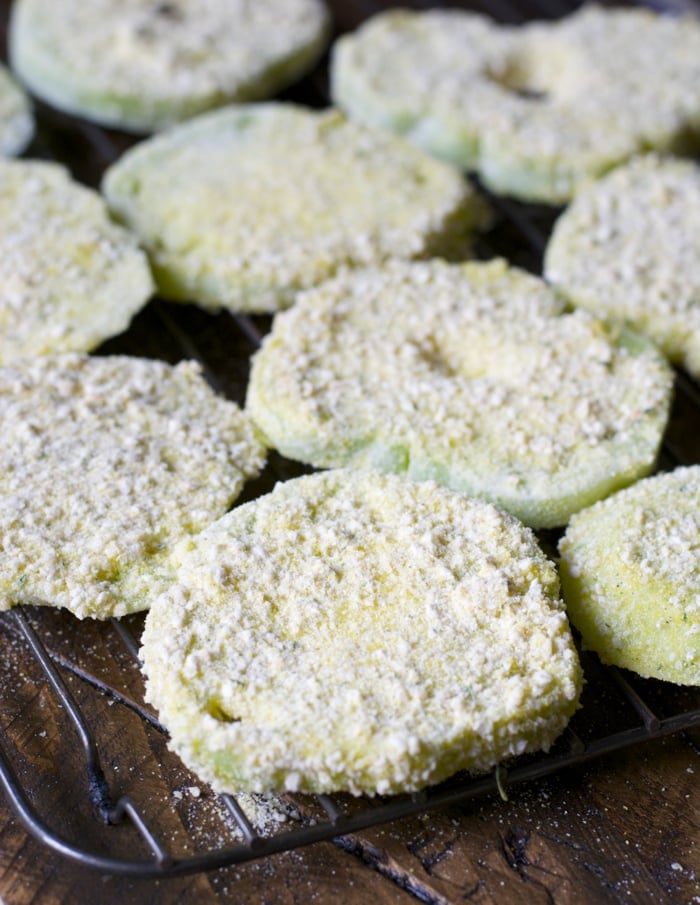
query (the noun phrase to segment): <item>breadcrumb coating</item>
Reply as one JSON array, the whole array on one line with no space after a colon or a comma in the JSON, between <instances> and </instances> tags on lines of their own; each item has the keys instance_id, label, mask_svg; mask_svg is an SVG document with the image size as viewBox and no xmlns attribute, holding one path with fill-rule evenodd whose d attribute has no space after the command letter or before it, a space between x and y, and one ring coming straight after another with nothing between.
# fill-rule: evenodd
<instances>
[{"instance_id":1,"label":"breadcrumb coating","mask_svg":"<svg viewBox=\"0 0 700 905\"><path fill-rule=\"evenodd\" d=\"M108 169L102 187L112 211L139 235L152 260L161 293L176 300L195 300L206 307L250 311L274 311L291 303L297 290L310 287L345 267L367 266L393 257L414 258L461 249L464 256L471 231L486 220L485 202L455 168L437 161L395 136L349 123L336 110L314 111L290 104L270 103L235 107L209 114L139 145Z\"/></svg>"},{"instance_id":2,"label":"breadcrumb coating","mask_svg":"<svg viewBox=\"0 0 700 905\"><path fill-rule=\"evenodd\" d=\"M97 193L73 181L63 166L47 162L9 160L0 163L0 364L20 357L71 351L90 351L108 338L122 332L155 291L147 257L138 247L135 237L111 220L103 200Z\"/></svg>"},{"instance_id":3,"label":"breadcrumb coating","mask_svg":"<svg viewBox=\"0 0 700 905\"><path fill-rule=\"evenodd\" d=\"M700 465L684 467L646 479L575 515L560 542L561 572L565 600L572 621L581 632L585 645L598 653L604 662L628 668L640 674L682 684L700 685Z\"/></svg>"},{"instance_id":4,"label":"breadcrumb coating","mask_svg":"<svg viewBox=\"0 0 700 905\"><path fill-rule=\"evenodd\" d=\"M249 421L235 404L214 395L194 362L185 362L173 367L160 361L122 357L93 358L77 354L22 360L0 368L0 420L4 428L0 450L0 610L22 602L65 607L79 617L107 618L145 609L153 596L171 581L170 550L181 538L197 533L226 511L247 478L255 477L264 464L264 452Z\"/></svg>"},{"instance_id":5,"label":"breadcrumb coating","mask_svg":"<svg viewBox=\"0 0 700 905\"><path fill-rule=\"evenodd\" d=\"M681 153L700 145L700 25L695 18L664 15L642 8L611 8L587 4L572 14L554 22L531 22L521 26L502 26L479 14L462 10L390 10L369 19L362 27L338 40L333 49L331 80L333 102L356 120L398 131L429 151L474 171L497 193L555 204L567 201L582 185L638 152L651 149Z\"/></svg>"},{"instance_id":6,"label":"breadcrumb coating","mask_svg":"<svg viewBox=\"0 0 700 905\"><path fill-rule=\"evenodd\" d=\"M148 612L141 653L147 675L147 694L171 733L172 746L192 769L220 790L391 793L415 790L464 769L480 772L513 755L551 745L576 708L581 685L580 667L558 592L556 570L539 549L532 533L511 517L487 503L472 500L430 482L418 484L372 471L318 473L277 485L272 493L234 510L193 541L181 545L177 578Z\"/></svg>"},{"instance_id":7,"label":"breadcrumb coating","mask_svg":"<svg viewBox=\"0 0 700 905\"><path fill-rule=\"evenodd\" d=\"M30 102L26 94L4 65L0 64L0 156L13 156L22 152L30 142L34 134L35 126L34 117Z\"/></svg>"},{"instance_id":8,"label":"breadcrumb coating","mask_svg":"<svg viewBox=\"0 0 700 905\"><path fill-rule=\"evenodd\" d=\"M315 64L329 41L329 16L324 3L319 0L142 0L18 0L13 4L9 35L9 52L13 69L38 97L62 110L133 132L153 132L209 109L235 101L249 101L270 97L296 80Z\"/></svg>"},{"instance_id":9,"label":"breadcrumb coating","mask_svg":"<svg viewBox=\"0 0 700 905\"><path fill-rule=\"evenodd\" d=\"M246 405L267 443L287 456L320 467L369 466L419 479L430 479L497 503L534 528L564 525L571 513L652 471L669 413L674 373L649 340L607 326L585 311L566 312L563 303L542 280L498 261L457 265L434 260L426 262L391 262L382 268L345 273L302 295L290 310L279 315L253 360Z\"/></svg>"},{"instance_id":10,"label":"breadcrumb coating","mask_svg":"<svg viewBox=\"0 0 700 905\"><path fill-rule=\"evenodd\" d=\"M545 275L549 282L572 303L587 308L600 316L621 321L650 336L673 362L683 366L693 375L700 378L700 168L694 162L648 155L633 159L579 193L555 224L545 255Z\"/></svg>"}]
</instances>

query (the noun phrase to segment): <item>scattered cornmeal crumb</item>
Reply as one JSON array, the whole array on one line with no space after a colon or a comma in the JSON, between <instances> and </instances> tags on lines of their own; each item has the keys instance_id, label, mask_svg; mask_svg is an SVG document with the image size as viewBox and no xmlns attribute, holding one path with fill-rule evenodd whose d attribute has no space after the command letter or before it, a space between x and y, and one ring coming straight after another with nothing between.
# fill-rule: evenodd
<instances>
[{"instance_id":1,"label":"scattered cornmeal crumb","mask_svg":"<svg viewBox=\"0 0 700 905\"><path fill-rule=\"evenodd\" d=\"M264 451L249 421L235 404L215 395L192 361L173 366L158 361L117 356L100 358L73 353L22 360L0 368L0 419L4 436L0 449L0 609L19 603L48 604L67 608L77 616L105 618L147 608L152 596L167 586L172 576L169 562L172 546L182 538L196 533L226 511L247 478L255 477L264 464Z\"/></svg>"},{"instance_id":2,"label":"scattered cornmeal crumb","mask_svg":"<svg viewBox=\"0 0 700 905\"><path fill-rule=\"evenodd\" d=\"M157 708L184 763L220 791L348 791L354 794L386 794L421 788L463 769L482 771L513 755L550 746L576 708L581 684L580 667L558 591L556 569L540 550L531 531L490 504L447 490L432 482L415 483L369 470L320 472L277 485L273 492L234 510L178 549L179 567L174 584L155 600L147 616L142 649L148 698Z\"/></svg>"},{"instance_id":3,"label":"scattered cornmeal crumb","mask_svg":"<svg viewBox=\"0 0 700 905\"><path fill-rule=\"evenodd\" d=\"M584 643L599 654L604 662L625 667L643 675L688 685L700 685L700 466L688 466L648 478L575 515L560 543L562 587L570 619L581 632Z\"/></svg>"}]
</instances>

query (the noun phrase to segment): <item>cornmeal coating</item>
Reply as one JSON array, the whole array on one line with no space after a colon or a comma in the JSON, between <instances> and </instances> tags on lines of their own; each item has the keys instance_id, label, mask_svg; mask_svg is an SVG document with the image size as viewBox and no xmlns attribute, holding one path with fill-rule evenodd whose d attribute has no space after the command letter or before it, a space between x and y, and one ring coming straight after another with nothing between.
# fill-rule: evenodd
<instances>
[{"instance_id":1,"label":"cornmeal coating","mask_svg":"<svg viewBox=\"0 0 700 905\"><path fill-rule=\"evenodd\" d=\"M250 101L269 97L303 76L318 60L330 39L329 16L323 0L118 0L16 0L12 7L9 35L9 53L13 69L34 94L58 109L117 128L140 133L158 130L204 111L234 101Z\"/></svg>"},{"instance_id":2,"label":"cornmeal coating","mask_svg":"<svg viewBox=\"0 0 700 905\"><path fill-rule=\"evenodd\" d=\"M0 160L0 364L19 357L70 351L90 351L106 339L123 331L155 291L149 265L134 236L111 220L101 195L73 181L67 171L57 164L37 161Z\"/></svg>"},{"instance_id":3,"label":"cornmeal coating","mask_svg":"<svg viewBox=\"0 0 700 905\"><path fill-rule=\"evenodd\" d=\"M681 684L700 685L700 466L694 464L648 478L573 516L560 545L560 572L567 609L586 646L597 652L603 661L649 676Z\"/></svg>"},{"instance_id":4,"label":"cornmeal coating","mask_svg":"<svg viewBox=\"0 0 700 905\"><path fill-rule=\"evenodd\" d=\"M607 8L590 4L559 21L504 27L481 15L463 10L389 10L370 19L358 30L339 39L333 50L331 81L334 102L356 120L397 131L433 153L477 172L485 184L498 193L555 204L568 200L581 185L642 150L684 152L700 144L700 23L694 18L662 15L645 8Z\"/></svg>"},{"instance_id":5,"label":"cornmeal coating","mask_svg":"<svg viewBox=\"0 0 700 905\"><path fill-rule=\"evenodd\" d=\"M461 770L485 771L509 756L550 746L577 707L582 675L558 589L556 570L539 549L531 531L489 504L469 499L430 482L415 484L394 476L341 470L314 474L277 485L273 493L233 510L191 542L181 545L177 581L155 601L147 617L141 652L147 677L147 695L171 733L172 746L192 769L220 790L388 793L416 790Z\"/></svg>"},{"instance_id":6,"label":"cornmeal coating","mask_svg":"<svg viewBox=\"0 0 700 905\"><path fill-rule=\"evenodd\" d=\"M0 63L0 156L13 156L22 152L30 142L34 134L35 126L33 112L28 97L4 66Z\"/></svg>"},{"instance_id":7,"label":"cornmeal coating","mask_svg":"<svg viewBox=\"0 0 700 905\"><path fill-rule=\"evenodd\" d=\"M144 609L171 579L170 550L180 539L197 533L226 511L247 478L256 476L266 458L251 424L235 404L215 395L192 361L173 366L158 361L117 356L101 358L71 353L23 360L0 368L0 610L21 603L56 605L70 610L79 617L106 618Z\"/></svg>"},{"instance_id":8,"label":"cornmeal coating","mask_svg":"<svg viewBox=\"0 0 700 905\"><path fill-rule=\"evenodd\" d=\"M382 268L346 273L300 296L294 307L278 316L253 361L246 406L268 444L289 457L320 467L373 467L439 483L493 501L535 528L564 525L571 513L650 472L653 468L669 412L674 374L665 359L646 338L604 324L586 311L565 312L563 303L542 280L499 261L451 265L435 259L427 262L391 262Z\"/></svg>"},{"instance_id":9,"label":"cornmeal coating","mask_svg":"<svg viewBox=\"0 0 700 905\"><path fill-rule=\"evenodd\" d=\"M177 300L193 300L210 309L227 308L238 311L273 311L290 304L297 290L314 285L342 268L378 263L392 256L410 258L454 251L485 218L485 203L455 168L437 161L395 136L349 123L336 110L314 111L290 104L272 103L227 108L204 116L138 145L108 170L102 187L112 211L139 235L150 256L162 295Z\"/></svg>"},{"instance_id":10,"label":"cornmeal coating","mask_svg":"<svg viewBox=\"0 0 700 905\"><path fill-rule=\"evenodd\" d=\"M622 321L653 338L671 361L686 368L693 375L700 378L700 168L693 162L647 154L632 160L580 192L556 222L545 256L545 277L573 304L592 310L600 316Z\"/></svg>"}]
</instances>

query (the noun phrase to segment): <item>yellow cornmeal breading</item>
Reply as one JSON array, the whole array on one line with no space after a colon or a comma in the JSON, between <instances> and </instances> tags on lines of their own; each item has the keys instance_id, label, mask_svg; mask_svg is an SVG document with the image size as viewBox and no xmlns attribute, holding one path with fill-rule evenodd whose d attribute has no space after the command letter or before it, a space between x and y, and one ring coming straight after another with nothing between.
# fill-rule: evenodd
<instances>
[{"instance_id":1,"label":"yellow cornmeal breading","mask_svg":"<svg viewBox=\"0 0 700 905\"><path fill-rule=\"evenodd\" d=\"M460 769L485 771L507 757L550 745L576 709L581 682L580 667L558 592L556 570L539 549L532 533L511 517L484 502L472 500L430 482L419 484L369 471L340 471L320 472L278 485L273 492L227 514L192 542L181 545L177 581L155 601L147 617L142 650L149 700L156 706L183 761L219 790L397 793L436 783Z\"/></svg>"},{"instance_id":2,"label":"yellow cornmeal breading","mask_svg":"<svg viewBox=\"0 0 700 905\"><path fill-rule=\"evenodd\" d=\"M411 258L453 251L484 218L485 204L455 168L436 161L397 137L350 124L337 111L312 111L290 104L272 103L229 108L207 115L140 144L109 169L102 185L111 209L140 236L151 257L161 292L169 298L197 301L205 307L270 312L290 304L295 293L332 275L340 268L378 263L390 257Z\"/></svg>"},{"instance_id":3,"label":"yellow cornmeal breading","mask_svg":"<svg viewBox=\"0 0 700 905\"><path fill-rule=\"evenodd\" d=\"M332 100L356 120L400 132L429 151L478 172L483 182L496 192L551 203L567 201L584 183L638 152L650 149L681 151L700 143L700 24L693 18L657 14L647 9L611 9L588 5L557 22L532 22L519 27L500 26L481 15L461 10L390 10L372 18L358 30L339 39L332 52Z\"/></svg>"},{"instance_id":4,"label":"yellow cornmeal breading","mask_svg":"<svg viewBox=\"0 0 700 905\"><path fill-rule=\"evenodd\" d=\"M230 101L247 101L269 97L296 80L316 63L329 40L329 18L323 0L177 0L159 3L149 0L15 0L10 20L9 51L13 69L38 97L60 109L108 125L137 132L150 132Z\"/></svg>"},{"instance_id":5,"label":"yellow cornmeal breading","mask_svg":"<svg viewBox=\"0 0 700 905\"><path fill-rule=\"evenodd\" d=\"M581 633L584 644L598 653L604 662L625 667L643 675L683 684L700 685L700 466L695 465L648 478L573 517L560 544L562 585L569 615Z\"/></svg>"},{"instance_id":6,"label":"yellow cornmeal breading","mask_svg":"<svg viewBox=\"0 0 700 905\"><path fill-rule=\"evenodd\" d=\"M0 363L21 357L68 351L90 351L104 340L125 330L133 317L155 291L146 255L138 248L135 237L112 221L99 194L73 181L61 166L46 162L7 160L0 163Z\"/></svg>"},{"instance_id":7,"label":"yellow cornmeal breading","mask_svg":"<svg viewBox=\"0 0 700 905\"><path fill-rule=\"evenodd\" d=\"M26 359L0 368L0 420L3 436L0 445L0 609L19 603L47 604L67 608L78 616L104 618L143 609L171 578L169 561L172 544L184 537L196 533L225 512L246 479L255 476L264 464L264 453L249 422L235 404L215 396L193 362L171 366L159 361L123 357L91 358L77 353L60 356Z\"/></svg>"},{"instance_id":8,"label":"yellow cornmeal breading","mask_svg":"<svg viewBox=\"0 0 700 905\"><path fill-rule=\"evenodd\" d=\"M650 336L674 363L681 364L696 376L700 376L700 168L693 162L650 155L636 158L580 192L555 225L545 256L545 277L572 303L589 309L604 317L617 319Z\"/></svg>"},{"instance_id":9,"label":"yellow cornmeal breading","mask_svg":"<svg viewBox=\"0 0 700 905\"><path fill-rule=\"evenodd\" d=\"M14 80L6 68L0 64L0 155L12 156L21 153L29 143L34 133L34 118L30 103L25 93Z\"/></svg>"},{"instance_id":10,"label":"yellow cornmeal breading","mask_svg":"<svg viewBox=\"0 0 700 905\"><path fill-rule=\"evenodd\" d=\"M287 456L320 467L369 466L419 479L432 478L449 487L492 500L536 528L564 525L572 512L651 472L667 420L674 376L669 365L647 339L606 326L587 312L565 313L562 302L541 280L502 262L453 264L436 260L428 262L391 262L383 268L347 273L300 296L294 307L278 316L253 361L246 405L267 443Z\"/></svg>"}]
</instances>

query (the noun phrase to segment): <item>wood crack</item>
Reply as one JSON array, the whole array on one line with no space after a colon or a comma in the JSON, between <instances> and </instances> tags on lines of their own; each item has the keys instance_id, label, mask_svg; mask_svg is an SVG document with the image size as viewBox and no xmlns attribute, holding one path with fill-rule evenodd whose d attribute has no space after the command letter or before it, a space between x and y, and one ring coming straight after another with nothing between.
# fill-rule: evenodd
<instances>
[{"instance_id":1,"label":"wood crack","mask_svg":"<svg viewBox=\"0 0 700 905\"><path fill-rule=\"evenodd\" d=\"M529 865L527 854L527 850L530 834L519 830L515 828L510 828L507 833L501 835L501 848L504 856L510 868L516 871L523 879L527 879L525 868Z\"/></svg>"},{"instance_id":2,"label":"wood crack","mask_svg":"<svg viewBox=\"0 0 700 905\"><path fill-rule=\"evenodd\" d=\"M349 834L334 838L334 843L343 850L361 859L364 863L414 896L420 901L432 905L453 905L452 901L416 877L414 873L402 866L386 851L353 834ZM468 901L476 891L476 888L461 898Z\"/></svg>"},{"instance_id":3,"label":"wood crack","mask_svg":"<svg viewBox=\"0 0 700 905\"><path fill-rule=\"evenodd\" d=\"M451 839L444 843L441 848L428 855L421 855L422 850L428 846L430 841L426 838L418 838L408 843L406 847L409 853L416 857L425 871L432 876L436 866L453 853L454 840Z\"/></svg>"},{"instance_id":4,"label":"wood crack","mask_svg":"<svg viewBox=\"0 0 700 905\"><path fill-rule=\"evenodd\" d=\"M533 876L528 868L532 867L536 870L543 870L540 866L529 858L528 849L531 836L529 832L513 827L506 834L501 834L501 849L505 860L511 870L515 871L522 880L541 891L547 903L555 904L555 897L547 884Z\"/></svg>"}]
</instances>

